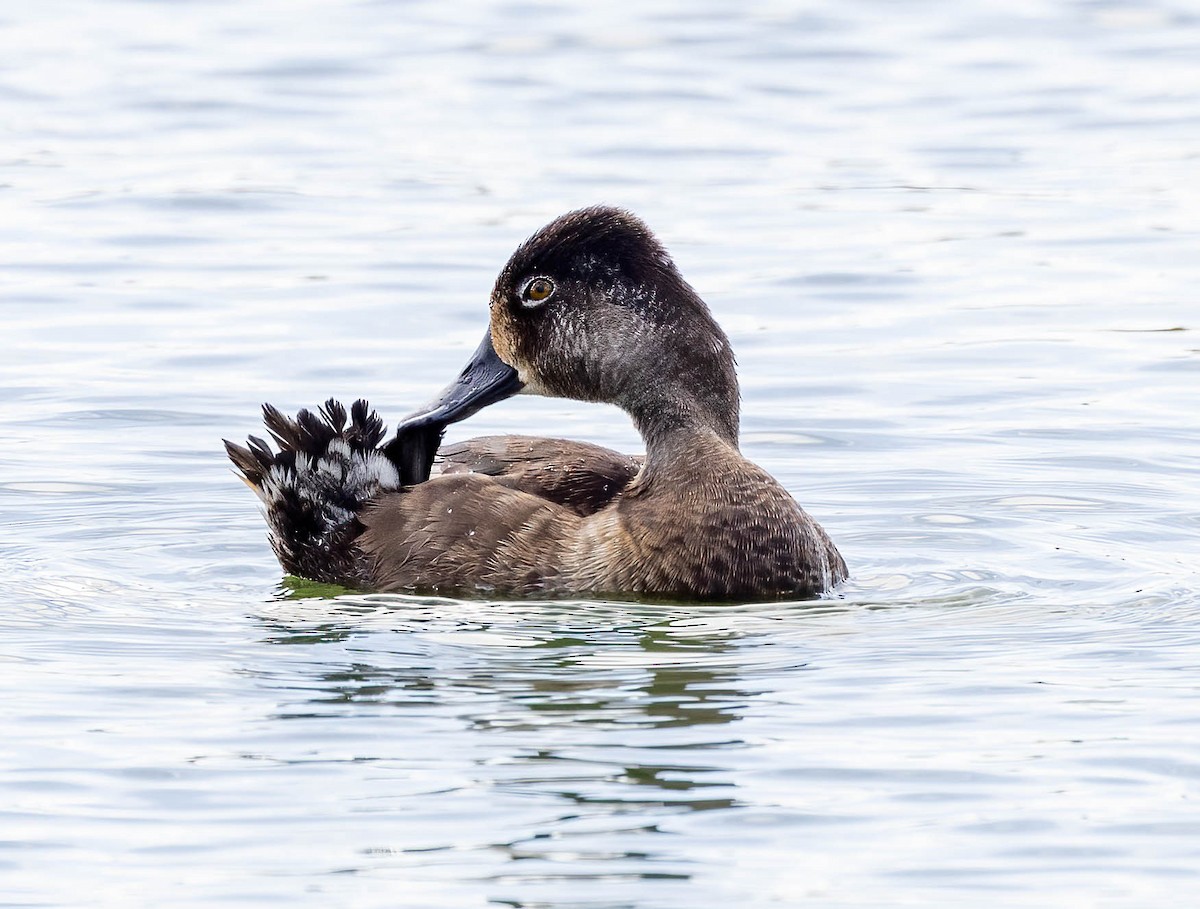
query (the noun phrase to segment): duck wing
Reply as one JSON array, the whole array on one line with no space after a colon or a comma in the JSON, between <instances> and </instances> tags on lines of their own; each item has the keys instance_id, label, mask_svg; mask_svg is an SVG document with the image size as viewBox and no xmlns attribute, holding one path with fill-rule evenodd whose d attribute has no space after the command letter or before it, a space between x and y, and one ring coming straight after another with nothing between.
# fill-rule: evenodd
<instances>
[{"instance_id":1,"label":"duck wing","mask_svg":"<svg viewBox=\"0 0 1200 909\"><path fill-rule=\"evenodd\" d=\"M589 443L569 440L516 435L480 437L441 447L433 470L444 476L458 474L480 474L493 478L500 485L536 496L567 508L580 516L588 516L605 507L628 485L642 467L643 457L626 455Z\"/></svg>"},{"instance_id":2,"label":"duck wing","mask_svg":"<svg viewBox=\"0 0 1200 909\"><path fill-rule=\"evenodd\" d=\"M558 589L565 552L578 533L583 519L566 506L506 486L493 477L465 472L431 477L429 481L385 494L368 504L358 516L365 530L356 541L371 575L371 589L387 592L411 590L444 591L449 593L502 591L509 594L536 595Z\"/></svg>"}]
</instances>

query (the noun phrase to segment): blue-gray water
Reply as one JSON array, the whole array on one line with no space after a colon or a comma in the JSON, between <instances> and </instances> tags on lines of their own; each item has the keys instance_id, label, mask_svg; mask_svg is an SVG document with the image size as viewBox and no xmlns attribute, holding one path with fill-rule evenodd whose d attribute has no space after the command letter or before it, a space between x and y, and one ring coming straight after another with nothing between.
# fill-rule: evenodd
<instances>
[{"instance_id":1,"label":"blue-gray water","mask_svg":"<svg viewBox=\"0 0 1200 909\"><path fill-rule=\"evenodd\" d=\"M0 9L0 905L28 907L230 906L593 909L897 905L1134 907L1200 904L1200 124L1200 9L1182 2L958 2L720 3L148 2L47 0ZM744 389L744 449L778 476L837 539L855 578L828 601L721 609L585 603L468 603L387 597L287 598L252 496L229 472L219 442L258 430L257 407L367 396L392 422L454 375L482 333L490 281L516 243L553 215L595 201L627 205L649 220L732 336ZM483 412L455 433L549 432L637 450L629 421L613 409L521 397Z\"/></svg>"}]
</instances>

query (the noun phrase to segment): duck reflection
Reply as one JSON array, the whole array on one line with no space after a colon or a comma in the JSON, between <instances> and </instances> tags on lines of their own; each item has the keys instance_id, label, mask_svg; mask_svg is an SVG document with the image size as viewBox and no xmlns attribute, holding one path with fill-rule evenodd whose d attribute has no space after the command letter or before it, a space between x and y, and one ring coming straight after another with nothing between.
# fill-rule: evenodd
<instances>
[{"instance_id":1,"label":"duck reflection","mask_svg":"<svg viewBox=\"0 0 1200 909\"><path fill-rule=\"evenodd\" d=\"M524 616L506 612L495 622L480 619L480 607L473 606L471 620L439 620L434 608L404 604L385 612L373 603L367 625L332 612L322 622L264 619L270 643L312 648L321 655L304 663L313 670L301 703L292 703L278 718L346 717L355 705L387 705L409 714L414 708L445 719L446 755L471 752L487 784L506 792L564 800L573 806L572 818L582 811L608 814L726 809L737 805L732 782L719 761L722 750L746 747L734 730L755 694L739 677L745 633L735 630L735 618L698 625L685 612L653 607L613 607L592 617L547 615L543 605L530 605ZM403 759L403 754L385 754L380 759ZM318 617L307 608L306 620Z\"/></svg>"},{"instance_id":2,"label":"duck reflection","mask_svg":"<svg viewBox=\"0 0 1200 909\"><path fill-rule=\"evenodd\" d=\"M697 866L678 851L679 835L710 828L723 843L730 833L722 813L741 806L736 779L750 746L738 733L739 725L762 692L753 680L768 635L778 635L777 622L745 613L630 604L423 602L374 598L288 601L263 625L290 672L261 675L265 683L280 689L278 721L306 724L305 741L353 742L345 773L371 776L360 810L396 816L361 855L362 871L388 866L390 874L434 874L476 881L489 889L492 904L543 908L641 905L636 895L650 882L691 882ZM581 885L592 897L580 903Z\"/></svg>"}]
</instances>

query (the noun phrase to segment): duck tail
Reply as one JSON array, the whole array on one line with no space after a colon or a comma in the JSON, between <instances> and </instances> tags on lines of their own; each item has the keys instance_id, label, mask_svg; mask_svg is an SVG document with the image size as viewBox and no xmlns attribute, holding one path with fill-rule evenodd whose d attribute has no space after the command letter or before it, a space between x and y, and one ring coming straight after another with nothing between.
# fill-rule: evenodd
<instances>
[{"instance_id":1,"label":"duck tail","mask_svg":"<svg viewBox=\"0 0 1200 909\"><path fill-rule=\"evenodd\" d=\"M293 420L268 403L263 406L264 424L279 448L277 453L261 438L250 436L247 447L224 441L227 452L238 473L264 504L273 549L286 573L312 580L352 587L366 587L368 567L354 543L364 528L357 518L363 505L380 494L401 487L400 469L378 446L387 431L381 419L363 399L353 403L348 416L344 405L330 398L316 414L302 408Z\"/></svg>"}]
</instances>

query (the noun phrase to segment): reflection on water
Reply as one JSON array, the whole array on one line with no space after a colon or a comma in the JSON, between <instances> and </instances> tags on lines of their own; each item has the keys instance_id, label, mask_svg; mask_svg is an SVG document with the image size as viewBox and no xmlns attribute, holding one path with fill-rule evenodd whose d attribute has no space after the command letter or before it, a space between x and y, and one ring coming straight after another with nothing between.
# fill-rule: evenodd
<instances>
[{"instance_id":1,"label":"reflection on water","mask_svg":"<svg viewBox=\"0 0 1200 909\"><path fill-rule=\"evenodd\" d=\"M263 619L267 644L300 648L313 675L264 678L268 687L281 689L285 703L274 718L309 724L370 715L401 724L416 711L476 735L479 750L505 756L466 761L458 784L439 788L437 797L451 802L483 787L496 798L541 805L536 821L515 837L491 839L485 825L464 843L460 830L452 841L407 848L377 844L366 848L373 857L449 852L486 853L475 858L477 879L487 883L667 880L689 881L693 870L674 855L668 821L679 814L738 807L737 793L721 755L745 746L735 727L756 692L741 681L740 653L748 635L712 613L708 622L684 610L673 614L659 607L579 606L568 612L541 604L470 605L413 598L361 597L336 601L288 600ZM391 749L356 753L354 760L381 763L410 760L410 740L387 741ZM372 796L387 803L387 791Z\"/></svg>"},{"instance_id":2,"label":"reflection on water","mask_svg":"<svg viewBox=\"0 0 1200 909\"><path fill-rule=\"evenodd\" d=\"M481 886L521 888L520 905L619 905L637 896L625 887L641 880L692 882L732 900L750 891L752 876L728 885L712 875L729 857L770 877L765 890L780 899L816 874L830 880L823 849L856 848L846 871L878 879L863 891L885 900L889 877L1010 891L1004 880L1014 872L1067 881L1058 865L1068 856L1114 859L1127 853L1111 845L1114 828L1074 819L1072 813L1112 785L1125 793L1109 806L1119 812L1158 803L1189 774L1176 732L1191 694L1165 697L1184 711L1149 719L1141 713L1148 697L1163 707L1163 692L1136 694L1110 675L1117 660L1131 673L1168 678L1200 639L1179 627L1191 611L1159 604L1160 631L1147 634L1146 604L1095 617L1061 609L1052 623L1033 624L1041 609L982 594L876 610L842 602L696 610L605 604L473 604L388 597L283 601L261 619L269 642L300 654L291 672L259 677L283 704L276 717L307 726L303 742L324 740L317 725L370 726L373 735L358 735L351 760L379 767L358 811L385 812L398 823L364 836L365 874L420 867L438 881L464 870ZM918 836L901 847L875 817L882 801L901 830L950 823L959 844L931 866ZM435 801L460 822L412 831L405 804ZM1137 754L1150 742L1182 772L1144 766ZM696 892L659 893L667 905L686 905ZM1054 721L1031 729L1021 721L1033 709ZM436 741L469 742L463 753L439 753ZM582 880L602 888L583 899L568 889ZM1064 778L1080 785L1046 802ZM413 789L412 773L425 769L425 786ZM1014 835L1029 845L1017 851L1006 844ZM1014 776L1013 761L1034 763ZM792 855L802 842L813 856Z\"/></svg>"},{"instance_id":3,"label":"reflection on water","mask_svg":"<svg viewBox=\"0 0 1200 909\"><path fill-rule=\"evenodd\" d=\"M728 731L697 728L733 724L754 694L738 685L737 656L747 634L728 627L697 628L690 617L662 618L647 607L647 614L626 616L621 629L582 625L564 636L561 615L546 623L534 604L509 619L514 625L502 629L478 616L435 634L439 640L462 640L465 646L493 648L483 666L473 660L451 676L389 653L386 666L362 658L354 641L363 635L361 621L368 617L396 631L422 636L424 624L445 625L447 611L462 611L462 604L402 598L359 598L375 606L352 610L354 625L345 625L346 598L331 609L341 620L317 625L286 623L278 616L263 621L271 631L264 643L309 647L328 645L354 652L357 658L343 666L321 659L315 683L319 693L279 718L344 717L344 705L368 704L400 709L460 702L467 712L456 714L467 729L512 734L574 729L603 735L685 729L691 733L679 746L694 750L744 745ZM662 766L624 767L619 780L606 774L603 780L682 791L711 785L675 777L691 770L704 774L714 767ZM730 806L730 801L673 799L663 804L693 808ZM522 757L525 762L571 760L550 749ZM327 601L317 601L311 609L329 609ZM484 605L482 614L508 607ZM563 795L584 802L584 795Z\"/></svg>"},{"instance_id":4,"label":"reflection on water","mask_svg":"<svg viewBox=\"0 0 1200 909\"><path fill-rule=\"evenodd\" d=\"M1172 2L883 3L606 5L348 2L62 2L4 11L0 159L0 685L0 901L21 906L238 905L693 909L778 905L1161 906L1195 890L1200 562L1196 213L1200 200L1200 19ZM564 602L524 604L349 596L284 597L254 501L230 474L218 440L257 431L257 409L367 396L391 422L441 387L477 342L494 273L523 235L568 208L600 202L626 205L648 218L727 330L740 361L744 450L782 480L837 539L854 577L831 601L731 608ZM478 413L460 433L549 432L634 451L641 443L615 410L525 396Z\"/></svg>"}]
</instances>

